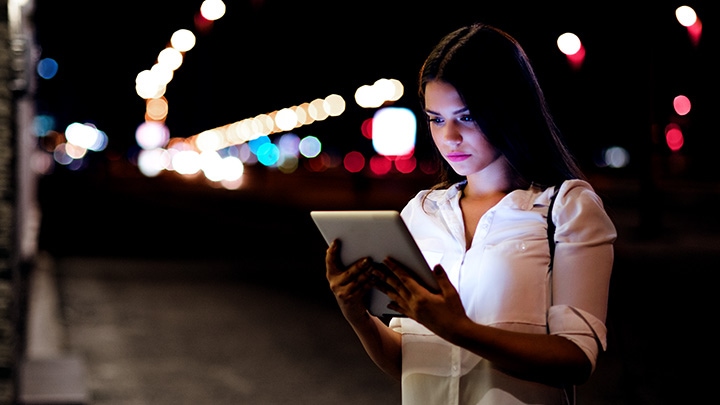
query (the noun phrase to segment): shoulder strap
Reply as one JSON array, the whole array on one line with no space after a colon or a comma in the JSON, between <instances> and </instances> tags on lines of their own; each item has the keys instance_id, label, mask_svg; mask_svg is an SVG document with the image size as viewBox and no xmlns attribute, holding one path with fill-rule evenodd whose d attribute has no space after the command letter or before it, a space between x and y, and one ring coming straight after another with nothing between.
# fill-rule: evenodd
<instances>
[{"instance_id":1,"label":"shoulder strap","mask_svg":"<svg viewBox=\"0 0 720 405\"><path fill-rule=\"evenodd\" d=\"M552 211L560 186L555 186L552 196L551 196L547 214L547 231L548 239L550 250L550 268L552 268L553 264L555 245L554 235L555 231L555 225L552 219Z\"/></svg>"}]
</instances>

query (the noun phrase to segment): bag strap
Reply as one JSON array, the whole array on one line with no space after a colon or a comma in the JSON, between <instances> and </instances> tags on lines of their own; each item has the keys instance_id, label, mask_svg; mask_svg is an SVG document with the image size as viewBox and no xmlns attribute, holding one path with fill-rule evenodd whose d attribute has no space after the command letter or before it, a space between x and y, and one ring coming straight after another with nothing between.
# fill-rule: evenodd
<instances>
[{"instance_id":1,"label":"bag strap","mask_svg":"<svg viewBox=\"0 0 720 405\"><path fill-rule=\"evenodd\" d=\"M550 199L547 216L547 232L550 251L550 269L552 269L554 256L555 246L554 234L555 232L555 225L552 219L552 211L560 186L555 186L553 193Z\"/></svg>"}]
</instances>

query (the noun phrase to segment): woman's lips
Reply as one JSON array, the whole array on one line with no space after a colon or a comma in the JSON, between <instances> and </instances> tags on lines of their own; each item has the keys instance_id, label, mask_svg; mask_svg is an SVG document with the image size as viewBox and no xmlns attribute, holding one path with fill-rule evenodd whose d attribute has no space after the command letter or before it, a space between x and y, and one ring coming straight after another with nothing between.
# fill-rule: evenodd
<instances>
[{"instance_id":1,"label":"woman's lips","mask_svg":"<svg viewBox=\"0 0 720 405\"><path fill-rule=\"evenodd\" d=\"M471 156L470 154L458 153L452 153L447 155L447 159L452 162L458 162L463 161L467 159Z\"/></svg>"}]
</instances>

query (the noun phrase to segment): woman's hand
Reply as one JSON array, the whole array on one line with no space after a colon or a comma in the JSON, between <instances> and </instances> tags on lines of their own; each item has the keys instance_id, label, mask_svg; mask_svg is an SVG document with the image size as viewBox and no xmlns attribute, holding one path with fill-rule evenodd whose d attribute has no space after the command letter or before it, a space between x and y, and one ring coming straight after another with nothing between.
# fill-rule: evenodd
<instances>
[{"instance_id":1,"label":"woman's hand","mask_svg":"<svg viewBox=\"0 0 720 405\"><path fill-rule=\"evenodd\" d=\"M366 308L365 296L375 284L370 268L379 266L369 258L361 259L347 267L343 265L340 256L341 242L335 239L329 246L326 253L326 276L338 304L345 318L351 325L369 356L383 371L399 380L401 376L401 335L385 325L379 318L370 315Z\"/></svg>"},{"instance_id":2,"label":"woman's hand","mask_svg":"<svg viewBox=\"0 0 720 405\"><path fill-rule=\"evenodd\" d=\"M372 271L373 276L381 281L376 284L393 302L389 307L419 322L440 337L452 343L471 351L492 362L498 367L519 377L551 384L565 383L578 384L583 382L590 376L591 364L584 352L575 344L562 336L530 333L515 332L473 322L466 314L458 293L440 265L435 266L433 273L440 288L438 292L430 291L413 278L406 267L394 260L388 259L383 262L390 271L386 274L376 270Z\"/></svg>"},{"instance_id":3,"label":"woman's hand","mask_svg":"<svg viewBox=\"0 0 720 405\"><path fill-rule=\"evenodd\" d=\"M330 288L336 299L341 310L347 319L351 322L355 319L360 319L367 316L365 302L364 298L373 285L369 269L373 266L373 262L368 258L361 259L347 267L342 264L340 257L341 241L335 240L329 246L326 252L326 277L329 283Z\"/></svg>"},{"instance_id":4,"label":"woman's hand","mask_svg":"<svg viewBox=\"0 0 720 405\"><path fill-rule=\"evenodd\" d=\"M463 322L469 321L458 293L450 281L441 265L436 265L433 272L440 289L439 291L431 291L410 275L409 270L401 263L391 258L386 258L383 263L390 271L389 274L375 269L370 273L377 280L376 284L379 289L389 296L392 302L388 307L417 321L441 337L446 337L451 329Z\"/></svg>"}]
</instances>

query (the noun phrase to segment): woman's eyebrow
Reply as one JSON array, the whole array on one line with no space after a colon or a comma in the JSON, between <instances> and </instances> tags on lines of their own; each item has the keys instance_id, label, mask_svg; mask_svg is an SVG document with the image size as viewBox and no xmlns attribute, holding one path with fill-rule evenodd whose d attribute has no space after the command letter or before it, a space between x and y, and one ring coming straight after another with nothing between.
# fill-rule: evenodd
<instances>
[{"instance_id":1,"label":"woman's eyebrow","mask_svg":"<svg viewBox=\"0 0 720 405\"><path fill-rule=\"evenodd\" d=\"M465 113L469 111L469 108L465 107L462 108L454 111L451 113L454 115ZM429 114L436 115L442 115L429 109L425 109L424 111Z\"/></svg>"}]
</instances>

